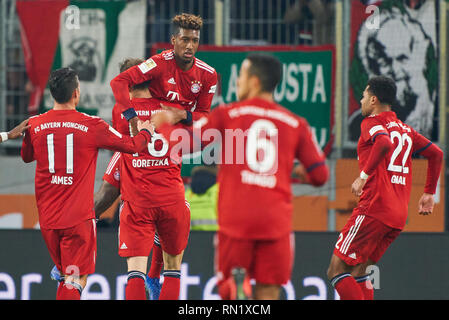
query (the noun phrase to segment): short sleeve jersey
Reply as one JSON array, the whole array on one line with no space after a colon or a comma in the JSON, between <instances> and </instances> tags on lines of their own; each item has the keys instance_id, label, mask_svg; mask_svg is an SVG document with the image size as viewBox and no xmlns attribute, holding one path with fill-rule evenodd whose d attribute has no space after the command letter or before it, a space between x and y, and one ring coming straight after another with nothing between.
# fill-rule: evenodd
<instances>
[{"instance_id":1,"label":"short sleeve jersey","mask_svg":"<svg viewBox=\"0 0 449 320\"><path fill-rule=\"evenodd\" d=\"M420 152L426 149L431 143L429 140L417 132L411 127L399 120L394 112L390 111L367 117L361 122L361 135L358 142L357 150L360 170L362 170L367 162L372 148L376 138L380 135L384 135L388 136L393 144L393 148L375 169L374 173L369 176L364 188L358 204L358 212L375 217L385 224L393 228L402 229L405 225L408 212L408 206L412 184L412 155Z\"/></svg>"}]
</instances>

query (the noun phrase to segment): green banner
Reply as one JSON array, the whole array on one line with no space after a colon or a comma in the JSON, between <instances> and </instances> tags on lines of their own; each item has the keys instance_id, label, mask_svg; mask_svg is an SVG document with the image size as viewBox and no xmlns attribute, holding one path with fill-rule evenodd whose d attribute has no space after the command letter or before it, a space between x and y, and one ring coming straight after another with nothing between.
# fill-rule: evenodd
<instances>
[{"instance_id":1,"label":"green banner","mask_svg":"<svg viewBox=\"0 0 449 320\"><path fill-rule=\"evenodd\" d=\"M281 105L295 113L306 118L315 131L319 145L324 149L331 140L331 120L333 105L332 76L333 72L333 50L313 51L296 51L270 52L283 63L283 77L281 82L275 90L274 98ZM230 52L198 51L196 56L216 69L220 79L221 88L215 95L212 108L221 103L227 103L236 101L237 81L239 70L242 62L248 53L244 52Z\"/></svg>"},{"instance_id":2,"label":"green banner","mask_svg":"<svg viewBox=\"0 0 449 320\"><path fill-rule=\"evenodd\" d=\"M281 82L275 90L274 98L281 105L295 113L307 119L315 133L320 146L327 154L331 151L333 136L332 131L333 127L334 93L333 83L334 65L334 50L332 46L315 48L296 48L282 51L277 49L264 48L263 51L274 55L283 63L283 77ZM237 80L240 67L242 62L250 51L245 47L240 47L226 48L220 51L220 47L212 47L212 49L201 48L195 56L216 69L219 77L219 85L212 104L212 109L220 104L236 101ZM184 157L182 175L188 177L193 166L201 163L200 154L193 157ZM252 52L263 50L259 49Z\"/></svg>"},{"instance_id":3,"label":"green banner","mask_svg":"<svg viewBox=\"0 0 449 320\"><path fill-rule=\"evenodd\" d=\"M70 67L78 72L80 81L81 97L80 103L77 109L90 114L96 114L105 119L110 119L115 100L109 84L114 77L119 74L119 63L128 57L143 57L145 53L146 2L142 0L130 2L124 0L112 1L90 1L72 0L66 10L61 12L60 22L59 41L53 64L52 70L63 67ZM52 107L53 103L48 89L44 91L43 107L47 109Z\"/></svg>"}]
</instances>

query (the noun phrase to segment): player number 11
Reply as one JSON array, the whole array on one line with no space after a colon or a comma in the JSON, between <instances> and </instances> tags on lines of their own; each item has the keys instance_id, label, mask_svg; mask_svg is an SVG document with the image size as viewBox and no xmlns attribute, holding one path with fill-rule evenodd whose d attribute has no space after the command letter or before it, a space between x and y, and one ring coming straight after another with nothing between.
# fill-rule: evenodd
<instances>
[{"instance_id":1,"label":"player number 11","mask_svg":"<svg viewBox=\"0 0 449 320\"><path fill-rule=\"evenodd\" d=\"M69 174L73 174L73 133L66 135L66 173ZM47 137L47 146L48 154L49 172L51 173L55 173L55 161L54 138L54 134L48 134Z\"/></svg>"}]
</instances>

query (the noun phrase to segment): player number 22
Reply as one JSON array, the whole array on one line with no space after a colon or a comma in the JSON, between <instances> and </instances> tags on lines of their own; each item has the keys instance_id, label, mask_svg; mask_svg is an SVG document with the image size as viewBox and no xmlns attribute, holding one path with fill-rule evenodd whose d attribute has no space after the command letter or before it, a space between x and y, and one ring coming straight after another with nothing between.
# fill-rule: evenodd
<instances>
[{"instance_id":1,"label":"player number 22","mask_svg":"<svg viewBox=\"0 0 449 320\"><path fill-rule=\"evenodd\" d=\"M396 131L391 131L390 136L392 143L395 143L395 139L397 139L398 143L392 154L389 165L387 170L395 172L401 172L405 174L409 173L409 168L405 166L411 150L412 144L412 139L405 133L401 134ZM396 158L401 154L403 147L407 142L407 148L402 158L402 165L395 165Z\"/></svg>"}]
</instances>

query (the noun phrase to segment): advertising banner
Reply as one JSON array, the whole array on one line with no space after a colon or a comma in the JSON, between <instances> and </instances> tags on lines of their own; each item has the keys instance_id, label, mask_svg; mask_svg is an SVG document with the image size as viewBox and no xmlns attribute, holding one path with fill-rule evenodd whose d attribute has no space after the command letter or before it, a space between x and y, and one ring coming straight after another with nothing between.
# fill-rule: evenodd
<instances>
[{"instance_id":1,"label":"advertising banner","mask_svg":"<svg viewBox=\"0 0 449 320\"><path fill-rule=\"evenodd\" d=\"M386 252L379 263L370 267L373 282L375 299L403 300L408 299L449 299L449 276L447 272L449 265L449 235L444 233L428 234L405 233L400 235ZM0 238L0 299L47 300L55 300L57 283L50 279L50 271L53 265L39 230L1 230ZM281 300L334 300L339 298L327 279L326 272L334 246L338 238L338 233L316 232L297 233L295 235L295 260L290 280L281 291ZM194 231L190 234L189 242L184 255L181 272L180 300L219 300L214 271L214 232ZM110 229L98 229L98 248L96 272L88 277L87 285L82 294L82 299L91 300L123 300L125 296L125 287L127 279L127 269L125 259L118 256L117 249L117 231ZM437 257L438 263L429 263Z\"/></svg>"}]
</instances>

